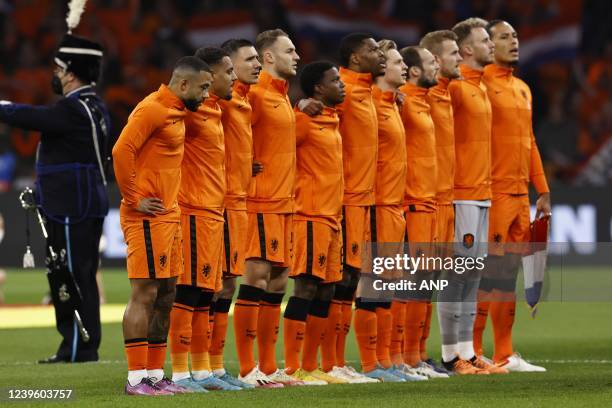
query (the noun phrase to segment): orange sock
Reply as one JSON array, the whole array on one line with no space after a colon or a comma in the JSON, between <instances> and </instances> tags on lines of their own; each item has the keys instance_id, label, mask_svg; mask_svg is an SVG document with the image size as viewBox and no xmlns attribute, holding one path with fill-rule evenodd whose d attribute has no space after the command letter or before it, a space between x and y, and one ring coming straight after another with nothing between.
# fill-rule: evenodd
<instances>
[{"instance_id":1,"label":"orange sock","mask_svg":"<svg viewBox=\"0 0 612 408\"><path fill-rule=\"evenodd\" d=\"M378 363L384 368L390 368L392 365L390 354L390 347L392 327L392 317L389 303L389 307L376 307L377 323L377 351L376 349Z\"/></svg>"},{"instance_id":2,"label":"orange sock","mask_svg":"<svg viewBox=\"0 0 612 408\"><path fill-rule=\"evenodd\" d=\"M419 348L420 350L420 358L423 362L428 359L427 348L426 346L430 331L432 314L433 307L431 302L427 302L427 309L425 318L425 322L422 336L421 336Z\"/></svg>"},{"instance_id":3,"label":"orange sock","mask_svg":"<svg viewBox=\"0 0 612 408\"><path fill-rule=\"evenodd\" d=\"M257 327L257 337L259 364L259 368L264 374L269 375L275 372L277 369L275 349L279 330L281 309L280 307L284 293L264 293L260 303Z\"/></svg>"},{"instance_id":4,"label":"orange sock","mask_svg":"<svg viewBox=\"0 0 612 408\"><path fill-rule=\"evenodd\" d=\"M336 300L332 300L329 308L327 320L321 344L321 367L323 371L328 372L333 369L333 367L337 365L336 352L337 337L341 329L340 323L342 318L342 303Z\"/></svg>"},{"instance_id":5,"label":"orange sock","mask_svg":"<svg viewBox=\"0 0 612 408\"><path fill-rule=\"evenodd\" d=\"M233 318L236 348L240 369L240 375L244 376L251 372L256 365L254 357L254 344L257 334L259 307L260 299L264 292L263 290L256 287L242 284L239 288L238 297L234 309L234 314Z\"/></svg>"},{"instance_id":6,"label":"orange sock","mask_svg":"<svg viewBox=\"0 0 612 408\"><path fill-rule=\"evenodd\" d=\"M391 306L392 324L392 329L390 347L391 360L394 365L398 366L404 363L403 356L403 341L405 328L406 312L406 302L393 301Z\"/></svg>"},{"instance_id":7,"label":"orange sock","mask_svg":"<svg viewBox=\"0 0 612 408\"><path fill-rule=\"evenodd\" d=\"M223 358L224 347L227 333L228 320L228 316L231 303L231 299L218 299L215 303L214 322L212 328L212 334L210 348L209 352L212 370L224 369Z\"/></svg>"},{"instance_id":8,"label":"orange sock","mask_svg":"<svg viewBox=\"0 0 612 408\"><path fill-rule=\"evenodd\" d=\"M403 357L406 364L413 366L417 365L420 361L420 340L423 334L425 324L427 309L427 302L412 301L406 302L406 317L405 324Z\"/></svg>"},{"instance_id":9,"label":"orange sock","mask_svg":"<svg viewBox=\"0 0 612 408\"><path fill-rule=\"evenodd\" d=\"M126 356L129 371L145 370L147 368L148 354L148 343L147 339L143 338L137 338L133 339L128 339L124 341L124 348Z\"/></svg>"},{"instance_id":10,"label":"orange sock","mask_svg":"<svg viewBox=\"0 0 612 408\"><path fill-rule=\"evenodd\" d=\"M209 309L209 307L197 307L194 311L194 315L192 327L192 340L190 349L191 355L191 368L193 372L200 371L211 371L209 352L210 342Z\"/></svg>"},{"instance_id":11,"label":"orange sock","mask_svg":"<svg viewBox=\"0 0 612 408\"><path fill-rule=\"evenodd\" d=\"M163 341L149 341L148 345L147 364L147 370L163 369L166 357L167 344L165 340Z\"/></svg>"},{"instance_id":12,"label":"orange sock","mask_svg":"<svg viewBox=\"0 0 612 408\"><path fill-rule=\"evenodd\" d=\"M323 338L327 323L327 317L316 316L312 314L312 307L311 310L307 317L302 355L301 366L304 370L309 372L318 368L318 357L317 359L319 345L320 345ZM328 307L329 302L325 302ZM327 309L325 313L327 314Z\"/></svg>"},{"instance_id":13,"label":"orange sock","mask_svg":"<svg viewBox=\"0 0 612 408\"><path fill-rule=\"evenodd\" d=\"M340 324L340 329L337 336L336 347L336 365L343 368L346 364L345 357L346 339L350 329L352 317L352 301L342 301L342 312Z\"/></svg>"},{"instance_id":14,"label":"orange sock","mask_svg":"<svg viewBox=\"0 0 612 408\"><path fill-rule=\"evenodd\" d=\"M293 374L296 370L300 368L300 356L304 339L307 315L310 304L310 300L300 298L294 296L290 297L285 310L283 322L284 347L285 363L285 371L289 374Z\"/></svg>"},{"instance_id":15,"label":"orange sock","mask_svg":"<svg viewBox=\"0 0 612 408\"><path fill-rule=\"evenodd\" d=\"M479 301L477 304L477 313L476 318L474 323L473 336L474 350L476 355L480 356L484 355L483 340L483 334L485 329L490 306L491 302L487 301Z\"/></svg>"},{"instance_id":16,"label":"orange sock","mask_svg":"<svg viewBox=\"0 0 612 408\"><path fill-rule=\"evenodd\" d=\"M498 301L496 302L491 302L490 309L490 313L493 326L495 346L495 351L493 359L496 363L503 362L513 354L512 337L512 329L515 317L516 301Z\"/></svg>"},{"instance_id":17,"label":"orange sock","mask_svg":"<svg viewBox=\"0 0 612 408\"><path fill-rule=\"evenodd\" d=\"M170 352L173 373L185 373L189 371L188 362L188 356L192 340L192 322L195 308L178 303L174 303L170 316L169 340Z\"/></svg>"},{"instance_id":18,"label":"orange sock","mask_svg":"<svg viewBox=\"0 0 612 408\"><path fill-rule=\"evenodd\" d=\"M363 372L369 372L376 368L377 362L377 316L375 311L364 309L357 306L355 313L354 324L355 336L357 341L360 357L362 369Z\"/></svg>"}]
</instances>

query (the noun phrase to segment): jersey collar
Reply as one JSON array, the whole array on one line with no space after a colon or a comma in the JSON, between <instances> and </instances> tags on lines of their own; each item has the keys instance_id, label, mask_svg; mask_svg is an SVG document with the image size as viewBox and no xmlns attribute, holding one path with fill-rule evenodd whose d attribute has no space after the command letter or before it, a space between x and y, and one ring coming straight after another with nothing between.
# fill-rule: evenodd
<instances>
[{"instance_id":1,"label":"jersey collar","mask_svg":"<svg viewBox=\"0 0 612 408\"><path fill-rule=\"evenodd\" d=\"M509 79L513 74L514 69L512 68L504 67L500 65L496 64L490 64L484 67L484 74L488 76L499 77L503 77Z\"/></svg>"},{"instance_id":2,"label":"jersey collar","mask_svg":"<svg viewBox=\"0 0 612 408\"><path fill-rule=\"evenodd\" d=\"M250 85L245 83L238 80L236 80L233 86L233 90L239 95L244 98L248 94L250 87Z\"/></svg>"},{"instance_id":3,"label":"jersey collar","mask_svg":"<svg viewBox=\"0 0 612 408\"><path fill-rule=\"evenodd\" d=\"M288 81L280 79L275 78L266 71L262 70L259 77L258 84L263 87L277 90L280 94L287 94L289 86Z\"/></svg>"},{"instance_id":4,"label":"jersey collar","mask_svg":"<svg viewBox=\"0 0 612 408\"><path fill-rule=\"evenodd\" d=\"M472 82L478 85L480 84L482 76L484 72L484 71L479 70L472 68L469 66L465 64L461 64L460 67L461 74L464 79L470 82Z\"/></svg>"},{"instance_id":5,"label":"jersey collar","mask_svg":"<svg viewBox=\"0 0 612 408\"><path fill-rule=\"evenodd\" d=\"M339 72L343 82L350 84L358 84L362 85L366 87L372 87L373 81L371 73L359 73L344 67L340 67L340 71Z\"/></svg>"}]
</instances>

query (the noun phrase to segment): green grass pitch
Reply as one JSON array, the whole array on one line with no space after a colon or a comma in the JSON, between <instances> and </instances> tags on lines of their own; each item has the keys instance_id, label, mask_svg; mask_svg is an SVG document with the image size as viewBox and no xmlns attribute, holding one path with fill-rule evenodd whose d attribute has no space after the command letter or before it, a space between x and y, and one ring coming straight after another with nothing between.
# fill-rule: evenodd
<instances>
[{"instance_id":1,"label":"green grass pitch","mask_svg":"<svg viewBox=\"0 0 612 408\"><path fill-rule=\"evenodd\" d=\"M612 303L564 302L542 303L537 319L532 320L524 304L518 304L514 338L515 347L527 358L547 367L548 373L515 373L504 376L457 377L420 383L351 385L332 385L321 387L303 387L275 390L255 390L153 398L129 397L123 395L126 371L122 345L121 325L117 323L104 325L99 363L41 366L34 364L35 359L46 357L55 351L59 338L54 328L0 329L0 405L18 407L65 404L69 406L158 407L180 406L217 407L288 407L308 406L313 407L341 406L386 408L398 406L409 407L471 407L482 406L503 407L589 407L612 406ZM46 288L46 280L42 273L10 270L4 290L8 304L38 303ZM54 389L74 389L74 400L62 402L7 402L7 388ZM108 303L126 303L129 286L125 273L120 270L108 270L103 274ZM226 350L226 368L235 373L238 368L230 321ZM439 359L439 340L437 322L433 321L428 349L434 358ZM351 332L347 349L347 357L354 366L358 366L358 352ZM485 336L488 355L492 350L490 321ZM277 357L282 360L282 341L278 342Z\"/></svg>"}]
</instances>

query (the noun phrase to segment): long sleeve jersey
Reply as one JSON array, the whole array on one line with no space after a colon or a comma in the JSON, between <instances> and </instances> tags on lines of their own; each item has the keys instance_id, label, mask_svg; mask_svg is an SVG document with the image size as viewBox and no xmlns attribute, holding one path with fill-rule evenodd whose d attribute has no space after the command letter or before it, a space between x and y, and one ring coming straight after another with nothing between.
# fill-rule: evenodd
<instances>
[{"instance_id":1,"label":"long sleeve jersey","mask_svg":"<svg viewBox=\"0 0 612 408\"><path fill-rule=\"evenodd\" d=\"M136 210L138 204L141 199L151 197L159 198L166 209L163 213L156 215L156 219L165 219L178 222L180 218L180 210L178 206L177 199L181 178L181 166L184 150L185 128L184 120L186 113L186 109L182 101L165 85L161 85L158 91L152 93L139 103L130 115L126 124L113 149L114 167L116 179L122 196L120 214L123 219L142 219L151 217Z\"/></svg>"},{"instance_id":2,"label":"long sleeve jersey","mask_svg":"<svg viewBox=\"0 0 612 408\"><path fill-rule=\"evenodd\" d=\"M437 168L437 193L436 200L439 205L448 205L452 204L454 195L455 157L454 122L452 104L450 94L448 90L450 79L442 77L438 79L438 84L428 90L427 99L431 109L431 116L433 120L435 129Z\"/></svg>"},{"instance_id":3,"label":"long sleeve jersey","mask_svg":"<svg viewBox=\"0 0 612 408\"><path fill-rule=\"evenodd\" d=\"M204 215L217 220L223 220L224 204L226 187L224 134L221 119L221 110L218 104L219 98L213 94L209 96L196 112L188 112L185 121L185 148L181 171L182 171L181 183L178 200L182 213L192 215Z\"/></svg>"},{"instance_id":4,"label":"long sleeve jersey","mask_svg":"<svg viewBox=\"0 0 612 408\"><path fill-rule=\"evenodd\" d=\"M404 206L411 206L418 210L430 210L436 207L437 179L436 145L434 124L430 112L430 107L426 100L427 89L415 85L410 82L401 87L400 91L407 94L401 111L401 115L406 134L407 172L405 187Z\"/></svg>"},{"instance_id":5,"label":"long sleeve jersey","mask_svg":"<svg viewBox=\"0 0 612 408\"><path fill-rule=\"evenodd\" d=\"M378 141L378 126L377 115L372 92L372 78L371 74L360 73L341 67L339 76L345 85L345 98L343 103L337 106L340 119L340 132L342 137L344 176L345 184L344 205L369 206L375 203L374 187L376 174Z\"/></svg>"},{"instance_id":6,"label":"long sleeve jersey","mask_svg":"<svg viewBox=\"0 0 612 408\"><path fill-rule=\"evenodd\" d=\"M487 93L486 87L481 81L483 72L462 64L460 68L463 79L451 81L448 87L452 102L454 119L455 149L456 159L454 200L491 200L491 127L492 119L491 106Z\"/></svg>"},{"instance_id":7,"label":"long sleeve jersey","mask_svg":"<svg viewBox=\"0 0 612 408\"><path fill-rule=\"evenodd\" d=\"M544 193L549 191L540 155L535 140L532 124L532 96L529 87L521 80L513 75L513 69L491 64L484 69L483 81L486 85L492 109L492 191L509 194L527 194L529 182L533 183L538 193Z\"/></svg>"},{"instance_id":8,"label":"long sleeve jersey","mask_svg":"<svg viewBox=\"0 0 612 408\"><path fill-rule=\"evenodd\" d=\"M395 98L396 93L392 91L383 91L374 85L373 92L378 121L378 154L375 189L376 205L403 205L407 170L406 137L404 128Z\"/></svg>"},{"instance_id":9,"label":"long sleeve jersey","mask_svg":"<svg viewBox=\"0 0 612 408\"><path fill-rule=\"evenodd\" d=\"M274 78L267 71L262 71L257 84L250 87L248 96L252 109L252 126L254 159L263 164L263 171L252 178L247 199L247 208L252 212L275 213L293 213L294 207L296 156L295 115L287 95L288 89L287 81Z\"/></svg>"},{"instance_id":10,"label":"long sleeve jersey","mask_svg":"<svg viewBox=\"0 0 612 408\"><path fill-rule=\"evenodd\" d=\"M296 212L295 219L318 219L334 228L338 228L342 209L343 187L342 140L339 131L339 120L335 109L326 107L321 114L311 117L301 112L296 113L297 156L296 197Z\"/></svg>"},{"instance_id":11,"label":"long sleeve jersey","mask_svg":"<svg viewBox=\"0 0 612 408\"><path fill-rule=\"evenodd\" d=\"M252 109L247 96L251 86L236 80L233 87L232 99L228 101L224 100L218 100L222 110L222 121L224 134L225 146L226 184L227 189L225 197L225 208L233 210L247 210L246 201L248 190L252 177L253 141L251 122Z\"/></svg>"}]
</instances>

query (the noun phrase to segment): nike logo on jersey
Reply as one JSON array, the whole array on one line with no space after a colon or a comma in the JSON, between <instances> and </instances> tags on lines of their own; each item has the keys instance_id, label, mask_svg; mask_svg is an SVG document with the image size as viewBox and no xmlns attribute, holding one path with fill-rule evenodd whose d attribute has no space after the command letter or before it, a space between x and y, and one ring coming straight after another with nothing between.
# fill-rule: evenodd
<instances>
[{"instance_id":1,"label":"nike logo on jersey","mask_svg":"<svg viewBox=\"0 0 612 408\"><path fill-rule=\"evenodd\" d=\"M279 104L277 104L272 107L277 108L280 106L280 102Z\"/></svg>"}]
</instances>

